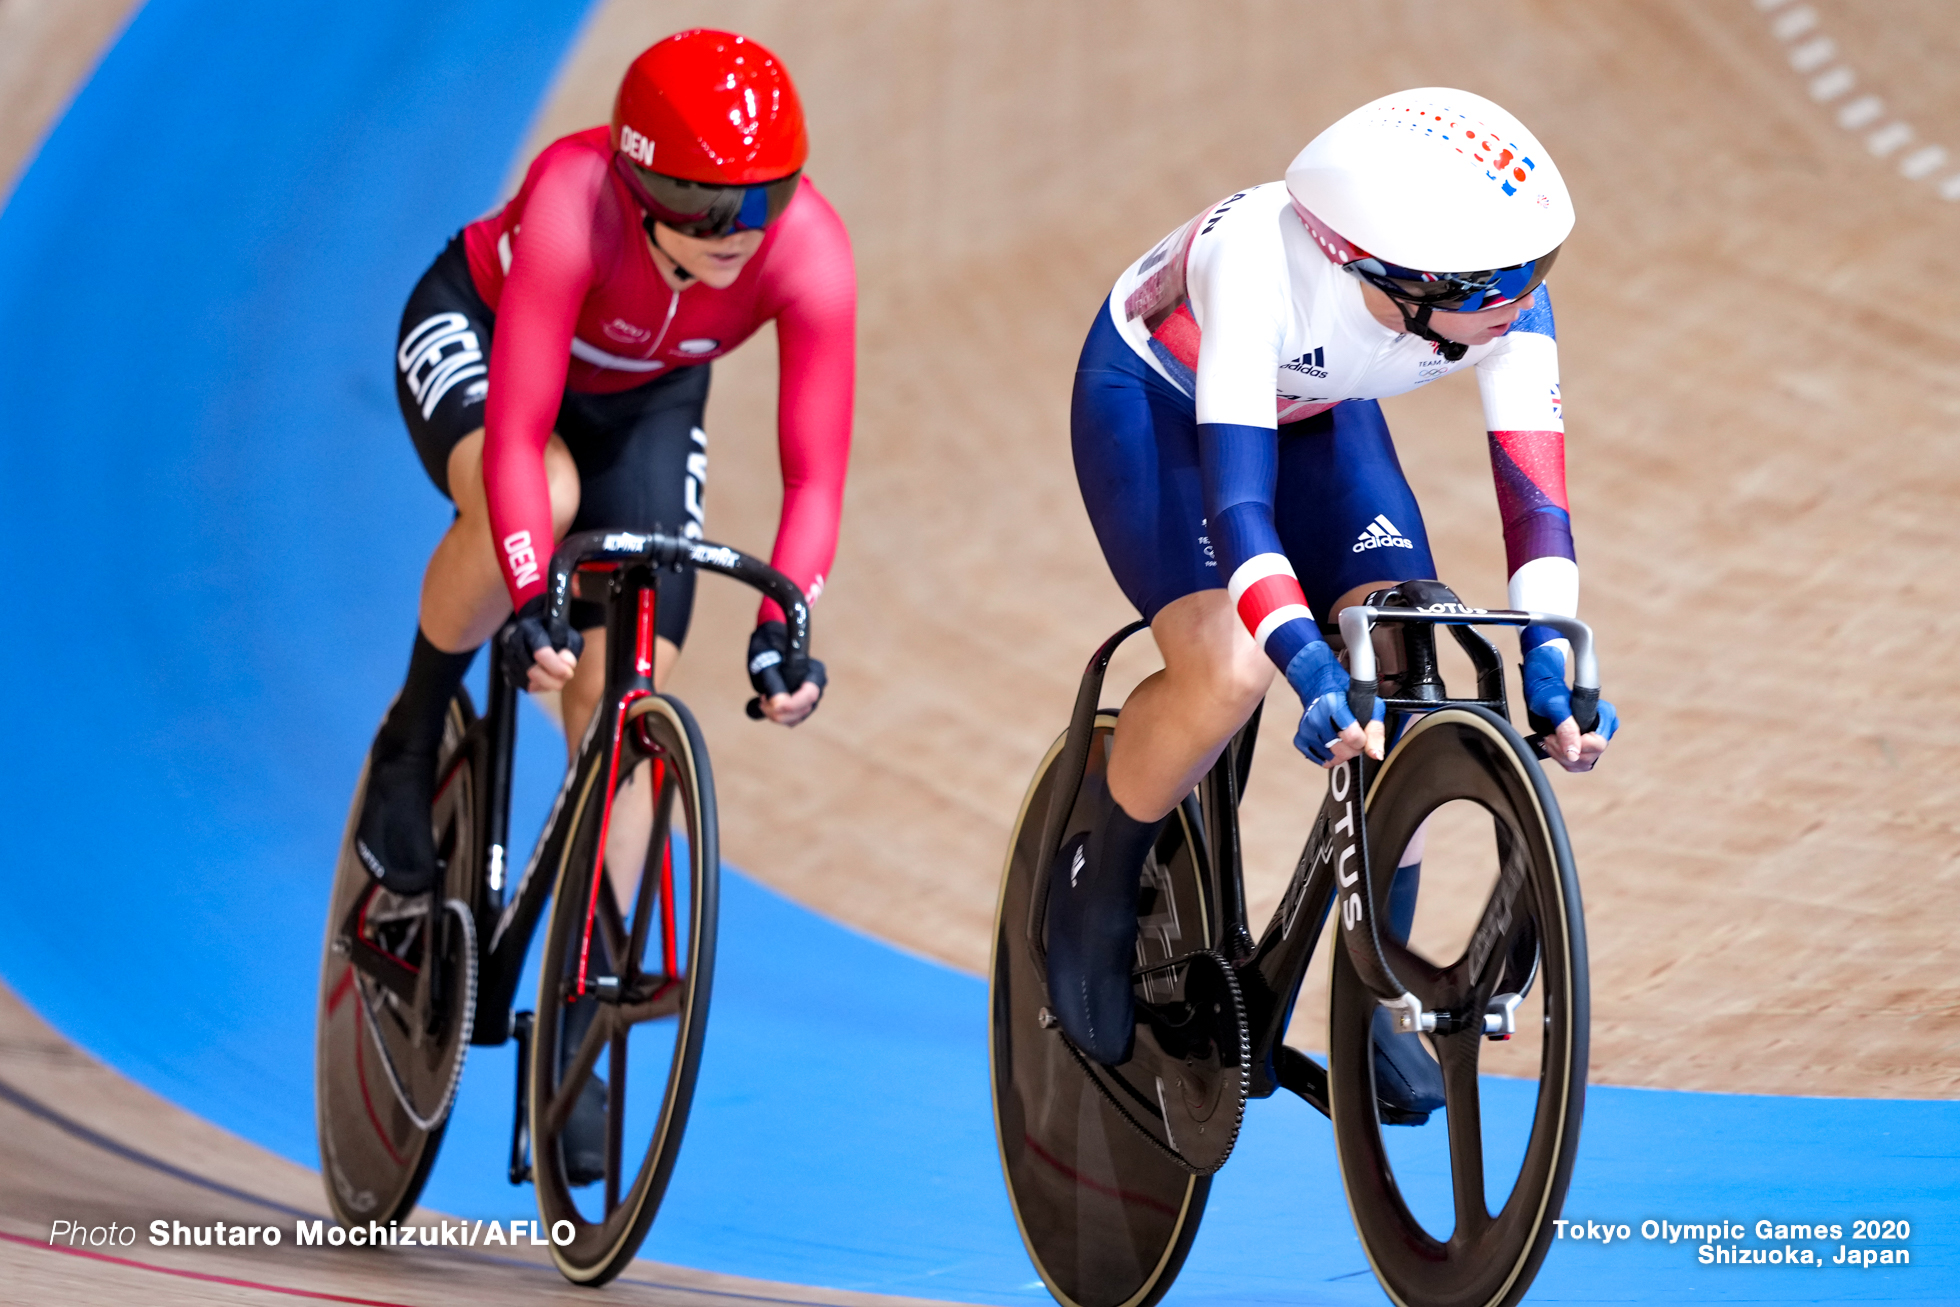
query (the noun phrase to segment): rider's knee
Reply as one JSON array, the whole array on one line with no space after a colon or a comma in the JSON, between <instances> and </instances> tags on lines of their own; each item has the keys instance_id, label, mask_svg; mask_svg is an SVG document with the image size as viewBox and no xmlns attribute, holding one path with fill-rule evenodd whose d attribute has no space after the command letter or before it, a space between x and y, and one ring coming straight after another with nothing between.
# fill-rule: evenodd
<instances>
[{"instance_id":1,"label":"rider's knee","mask_svg":"<svg viewBox=\"0 0 1960 1307\"><path fill-rule=\"evenodd\" d=\"M1252 640L1224 589L1202 591L1176 601L1160 612L1152 627L1169 673L1181 696L1204 703L1209 711L1243 719L1261 702L1276 673L1271 662Z\"/></svg>"},{"instance_id":2,"label":"rider's knee","mask_svg":"<svg viewBox=\"0 0 1960 1307\"><path fill-rule=\"evenodd\" d=\"M480 429L464 437L451 451L448 463L449 495L461 517L467 522L481 522L488 530L488 509L483 470L484 432ZM548 440L543 459L552 511L554 538L563 538L575 519L581 502L581 489L576 463L562 439L554 433Z\"/></svg>"},{"instance_id":3,"label":"rider's knee","mask_svg":"<svg viewBox=\"0 0 1960 1307\"><path fill-rule=\"evenodd\" d=\"M1221 671L1219 690L1242 715L1248 715L1264 698L1271 686L1276 673L1273 663L1262 651L1248 644L1245 648L1235 648L1233 656Z\"/></svg>"},{"instance_id":4,"label":"rider's knee","mask_svg":"<svg viewBox=\"0 0 1960 1307\"><path fill-rule=\"evenodd\" d=\"M1187 692L1194 691L1222 714L1242 721L1261 702L1271 686L1276 670L1271 662L1250 640L1222 642L1223 647L1216 650L1214 656L1187 670L1196 676L1187 678Z\"/></svg>"},{"instance_id":5,"label":"rider's knee","mask_svg":"<svg viewBox=\"0 0 1960 1307\"><path fill-rule=\"evenodd\" d=\"M450 450L446 464L448 494L460 517L467 521L487 520L486 495L483 482L482 459L484 431L480 428L459 440Z\"/></svg>"}]
</instances>

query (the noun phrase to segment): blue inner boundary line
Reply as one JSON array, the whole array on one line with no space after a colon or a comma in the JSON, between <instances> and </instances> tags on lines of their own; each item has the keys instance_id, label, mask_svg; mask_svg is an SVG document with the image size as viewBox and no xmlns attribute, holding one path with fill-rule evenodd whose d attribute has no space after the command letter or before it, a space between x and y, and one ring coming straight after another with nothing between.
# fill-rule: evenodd
<instances>
[{"instance_id":1,"label":"blue inner boundary line","mask_svg":"<svg viewBox=\"0 0 1960 1307\"><path fill-rule=\"evenodd\" d=\"M239 6L208 0L150 0L57 127L0 218L0 526L21 569L15 684L1 705L0 820L7 835L0 974L62 1032L140 1084L294 1161L314 1165L310 1029L327 872L367 733L401 673L422 565L448 514L418 469L395 414L389 369L394 326L407 290L453 229L486 207L587 5L569 0L447 0ZM983 985L830 924L730 871L711 1038L686 1149L647 1256L787 1282L998 1303L1047 1300L1019 1248L991 1145ZM1640 1222L1911 1220L1910 1268L1701 1267L1691 1247L1643 1241L1558 1244L1531 1294L1536 1302L1955 1302L1960 1108L1948 1103L1782 1099L1594 1089L1568 1214L1581 1221ZM1352 1231L1325 1121L1287 1096L1255 1105L1171 1303L1381 1303ZM500 1179L510 1115L511 1051L477 1050L427 1200L472 1218L527 1216L531 1197ZM559 744L531 729L517 830L537 830ZM1411 1159L1405 1185L1424 1202L1442 1192L1434 1164ZM1490 1083L1497 1110L1517 1114L1516 1090Z\"/></svg>"}]
</instances>

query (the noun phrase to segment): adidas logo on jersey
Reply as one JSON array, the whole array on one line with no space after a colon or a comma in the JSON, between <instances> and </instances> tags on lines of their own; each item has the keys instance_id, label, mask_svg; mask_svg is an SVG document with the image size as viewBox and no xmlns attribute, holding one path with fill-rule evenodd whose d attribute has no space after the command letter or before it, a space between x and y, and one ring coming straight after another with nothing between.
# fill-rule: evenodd
<instances>
[{"instance_id":1,"label":"adidas logo on jersey","mask_svg":"<svg viewBox=\"0 0 1960 1307\"><path fill-rule=\"evenodd\" d=\"M1365 530L1361 532L1351 550L1357 553L1384 547L1414 548L1414 542L1402 534L1386 516L1378 514Z\"/></svg>"},{"instance_id":2,"label":"adidas logo on jersey","mask_svg":"<svg viewBox=\"0 0 1960 1307\"><path fill-rule=\"evenodd\" d=\"M1325 368L1324 347L1319 347L1314 350L1304 354L1292 361L1281 365L1281 370L1291 370L1320 379L1325 379L1329 376Z\"/></svg>"}]
</instances>

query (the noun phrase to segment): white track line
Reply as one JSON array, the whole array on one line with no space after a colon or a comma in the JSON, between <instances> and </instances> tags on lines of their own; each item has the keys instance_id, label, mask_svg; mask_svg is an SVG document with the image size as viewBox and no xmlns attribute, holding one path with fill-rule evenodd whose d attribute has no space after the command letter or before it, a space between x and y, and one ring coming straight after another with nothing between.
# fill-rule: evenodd
<instances>
[{"instance_id":1,"label":"white track line","mask_svg":"<svg viewBox=\"0 0 1960 1307\"><path fill-rule=\"evenodd\" d=\"M1954 161L1946 146L1919 141L1915 128L1898 118L1889 118L1884 100L1871 91L1845 99L1859 84L1858 74L1846 63L1839 61L1836 41L1820 31L1820 17L1810 4L1792 4L1790 0L1752 0L1755 8L1768 15L1770 32L1787 46L1791 68L1807 77L1810 96L1821 105L1842 101L1836 112L1837 123L1845 130L1862 134L1867 151L1878 159L1896 159L1898 173L1911 182L1930 181ZM1933 182L1935 193L1947 201L1960 201L1960 172L1948 172Z\"/></svg>"}]
</instances>

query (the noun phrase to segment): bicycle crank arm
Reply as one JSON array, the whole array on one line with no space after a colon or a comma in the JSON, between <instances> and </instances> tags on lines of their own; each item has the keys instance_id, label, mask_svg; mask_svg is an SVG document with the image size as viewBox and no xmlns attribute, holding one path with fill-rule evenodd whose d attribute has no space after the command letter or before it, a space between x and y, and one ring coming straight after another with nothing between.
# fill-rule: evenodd
<instances>
[{"instance_id":1,"label":"bicycle crank arm","mask_svg":"<svg viewBox=\"0 0 1960 1307\"><path fill-rule=\"evenodd\" d=\"M529 1154L528 1118L529 1114L529 1063L534 1015L529 1010L512 1013L509 1022L511 1033L517 1044L515 1103L507 1178L513 1187L527 1182L533 1177Z\"/></svg>"},{"instance_id":2,"label":"bicycle crank arm","mask_svg":"<svg viewBox=\"0 0 1960 1307\"><path fill-rule=\"evenodd\" d=\"M1331 1117L1327 1071L1305 1053L1283 1043L1274 1050L1278 1084L1302 1099L1324 1116Z\"/></svg>"}]
</instances>

